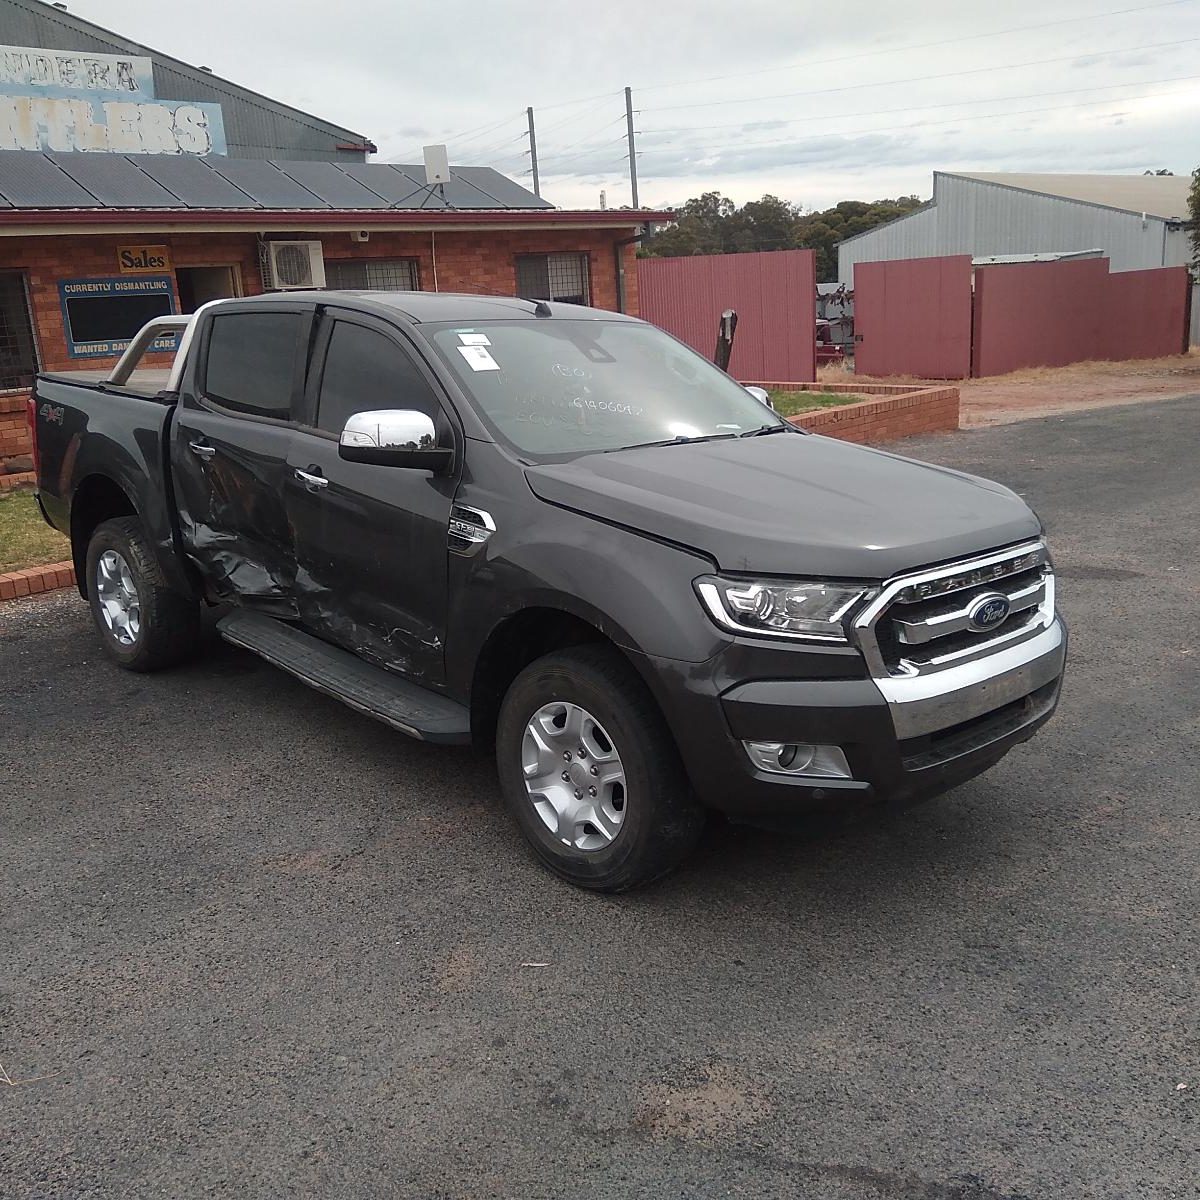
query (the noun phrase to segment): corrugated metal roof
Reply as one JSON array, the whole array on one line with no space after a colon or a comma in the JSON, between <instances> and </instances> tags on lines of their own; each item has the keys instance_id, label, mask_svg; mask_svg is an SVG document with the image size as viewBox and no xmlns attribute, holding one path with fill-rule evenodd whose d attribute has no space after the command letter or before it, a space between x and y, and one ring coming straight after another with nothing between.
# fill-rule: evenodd
<instances>
[{"instance_id":1,"label":"corrugated metal roof","mask_svg":"<svg viewBox=\"0 0 1200 1200\"><path fill-rule=\"evenodd\" d=\"M365 136L255 92L38 0L0 0L0 44L111 54L126 54L152 58L155 93L162 99L221 103L228 150L237 157L315 160L363 160ZM339 144L354 148L338 150Z\"/></svg>"},{"instance_id":2,"label":"corrugated metal roof","mask_svg":"<svg viewBox=\"0 0 1200 1200\"><path fill-rule=\"evenodd\" d=\"M1188 209L1187 200L1191 180L1186 176L1015 173L987 173L945 172L955 177L1067 199L1165 219L1186 219Z\"/></svg>"},{"instance_id":3,"label":"corrugated metal roof","mask_svg":"<svg viewBox=\"0 0 1200 1200\"><path fill-rule=\"evenodd\" d=\"M451 168L451 180L443 190L420 183L424 168L384 164L276 161L216 157L186 158L175 156L0 151L0 198L16 209L122 208L135 209L176 208L199 209L242 208L280 210L347 210L396 209L462 211L554 208L551 204L488 167Z\"/></svg>"}]
</instances>

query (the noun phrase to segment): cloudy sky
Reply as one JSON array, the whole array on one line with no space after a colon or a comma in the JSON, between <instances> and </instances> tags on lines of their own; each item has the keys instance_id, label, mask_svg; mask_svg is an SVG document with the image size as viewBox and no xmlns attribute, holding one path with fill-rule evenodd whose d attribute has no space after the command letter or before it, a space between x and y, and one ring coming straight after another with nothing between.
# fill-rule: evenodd
<instances>
[{"instance_id":1,"label":"cloudy sky","mask_svg":"<svg viewBox=\"0 0 1200 1200\"><path fill-rule=\"evenodd\" d=\"M989 4L944 0L821 2L789 0L606 0L439 0L208 0L200 7L145 0L67 0L73 12L237 82L361 132L378 143L381 160L418 162L422 144L445 141L453 162L492 164L519 179L526 170L525 107L535 107L543 195L563 207L596 207L603 188L611 207L629 203L623 88L633 87L642 206L668 206L716 188L740 203L768 192L817 209L844 199L930 193L932 170L1133 172L1164 167L1183 174L1200 163L1200 0L1148 3L1131 0L1010 0Z\"/></svg>"}]
</instances>

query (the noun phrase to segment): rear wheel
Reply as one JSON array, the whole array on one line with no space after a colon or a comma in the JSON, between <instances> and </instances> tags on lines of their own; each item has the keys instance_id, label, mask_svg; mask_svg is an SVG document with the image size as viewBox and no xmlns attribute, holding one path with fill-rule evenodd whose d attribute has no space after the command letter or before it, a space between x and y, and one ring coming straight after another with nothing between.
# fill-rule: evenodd
<instances>
[{"instance_id":1,"label":"rear wheel","mask_svg":"<svg viewBox=\"0 0 1200 1200\"><path fill-rule=\"evenodd\" d=\"M97 527L89 543L86 561L88 599L106 654L124 668L136 671L152 671L176 664L194 651L201 630L198 600L171 589L162 574L139 520L135 516L108 520Z\"/></svg>"},{"instance_id":2,"label":"rear wheel","mask_svg":"<svg viewBox=\"0 0 1200 1200\"><path fill-rule=\"evenodd\" d=\"M503 701L497 731L497 755L501 786L509 807L539 858L560 876L581 887L616 893L645 884L673 869L694 846L703 825L703 813L693 796L672 737L647 687L617 651L605 646L580 646L536 660L517 677Z\"/></svg>"}]
</instances>

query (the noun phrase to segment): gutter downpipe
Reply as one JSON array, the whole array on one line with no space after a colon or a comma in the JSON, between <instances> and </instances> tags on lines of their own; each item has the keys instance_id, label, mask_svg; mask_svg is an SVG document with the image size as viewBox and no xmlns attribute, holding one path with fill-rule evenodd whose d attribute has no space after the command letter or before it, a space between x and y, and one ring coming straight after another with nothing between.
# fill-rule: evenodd
<instances>
[{"instance_id":1,"label":"gutter downpipe","mask_svg":"<svg viewBox=\"0 0 1200 1200\"><path fill-rule=\"evenodd\" d=\"M613 242L614 265L616 280L618 312L623 314L627 313L627 298L623 257L623 249L627 246L639 243L649 234L650 230L648 226L639 233L627 238L618 240Z\"/></svg>"}]
</instances>

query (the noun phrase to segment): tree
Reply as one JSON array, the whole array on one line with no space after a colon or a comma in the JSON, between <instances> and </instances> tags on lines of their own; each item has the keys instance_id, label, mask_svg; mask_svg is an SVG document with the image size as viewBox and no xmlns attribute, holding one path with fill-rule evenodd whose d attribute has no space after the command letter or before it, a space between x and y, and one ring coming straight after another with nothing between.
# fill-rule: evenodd
<instances>
[{"instance_id":1,"label":"tree","mask_svg":"<svg viewBox=\"0 0 1200 1200\"><path fill-rule=\"evenodd\" d=\"M769 194L739 207L718 192L709 192L689 200L679 208L675 223L644 242L642 256L674 256L804 248L815 250L817 279L827 283L837 279L837 246L840 241L911 212L923 205L915 195L871 202L846 200L822 212L804 212L798 205Z\"/></svg>"},{"instance_id":2,"label":"tree","mask_svg":"<svg viewBox=\"0 0 1200 1200\"><path fill-rule=\"evenodd\" d=\"M1193 263L1196 269L1200 272L1200 167L1196 168L1192 175L1192 182L1189 194L1189 220L1193 250Z\"/></svg>"}]
</instances>

